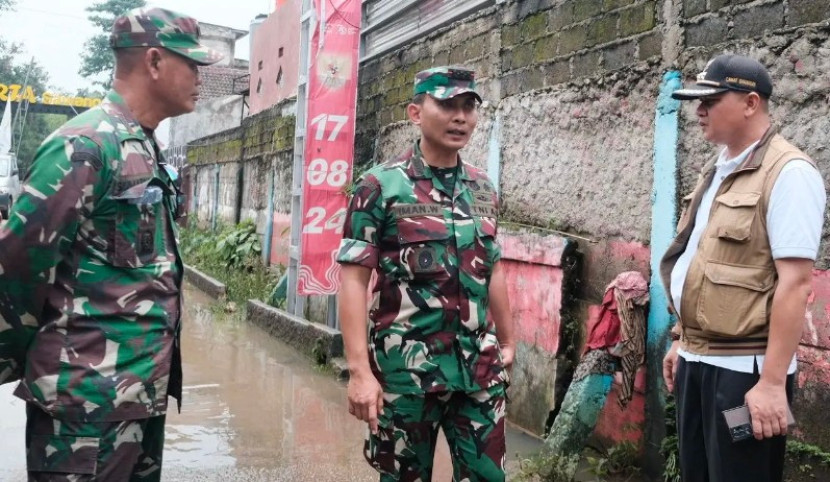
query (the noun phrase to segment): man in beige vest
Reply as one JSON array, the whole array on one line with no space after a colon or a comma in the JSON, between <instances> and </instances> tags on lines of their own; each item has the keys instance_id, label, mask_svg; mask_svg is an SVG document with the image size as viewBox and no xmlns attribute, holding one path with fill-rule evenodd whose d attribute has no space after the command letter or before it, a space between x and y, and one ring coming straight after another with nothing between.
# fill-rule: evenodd
<instances>
[{"instance_id":1,"label":"man in beige vest","mask_svg":"<svg viewBox=\"0 0 830 482\"><path fill-rule=\"evenodd\" d=\"M683 482L762 482L782 480L789 406L796 363L795 355L801 335L807 301L811 288L812 269L821 236L826 196L823 181L813 161L781 136L770 122L769 101L773 88L769 74L761 63L741 55L721 55L711 60L693 86L673 92L674 99L700 101L696 112L705 140L724 147L717 157L705 165L695 188L685 199L677 236L662 259L660 273L678 321L672 330L673 343L662 364L666 386L676 394L681 472ZM735 441L722 412L744 404L749 408L752 423L745 440Z\"/></svg>"}]
</instances>

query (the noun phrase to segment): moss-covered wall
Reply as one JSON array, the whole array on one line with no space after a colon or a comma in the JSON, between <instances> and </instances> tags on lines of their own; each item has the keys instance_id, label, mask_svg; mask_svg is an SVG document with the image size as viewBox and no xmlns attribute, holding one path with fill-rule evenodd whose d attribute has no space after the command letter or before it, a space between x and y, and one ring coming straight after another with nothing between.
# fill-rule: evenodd
<instances>
[{"instance_id":1,"label":"moss-covered wall","mask_svg":"<svg viewBox=\"0 0 830 482\"><path fill-rule=\"evenodd\" d=\"M265 235L268 222L269 205L273 206L273 216L288 214L290 187L294 140L295 120L293 113L294 100L290 99L250 117L244 119L240 127L195 140L188 145L188 163L193 166L189 171L194 188L192 194L196 199L193 204L198 207L194 217L201 226L213 226L215 216L217 224L232 224L240 220L254 219L260 234ZM272 181L274 185L273 200L269 200Z\"/></svg>"}]
</instances>

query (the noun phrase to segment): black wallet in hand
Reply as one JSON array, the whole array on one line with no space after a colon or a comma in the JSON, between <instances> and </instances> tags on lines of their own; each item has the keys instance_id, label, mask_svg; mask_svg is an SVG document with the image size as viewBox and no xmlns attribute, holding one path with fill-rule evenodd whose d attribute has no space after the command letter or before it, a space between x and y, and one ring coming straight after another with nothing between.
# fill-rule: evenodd
<instances>
[{"instance_id":1,"label":"black wallet in hand","mask_svg":"<svg viewBox=\"0 0 830 482\"><path fill-rule=\"evenodd\" d=\"M722 412L724 416L733 442L737 442L743 440L753 437L753 432L749 410L746 404L734 408L725 410ZM788 427L793 427L795 424L795 420L788 405L787 413L788 423Z\"/></svg>"}]
</instances>

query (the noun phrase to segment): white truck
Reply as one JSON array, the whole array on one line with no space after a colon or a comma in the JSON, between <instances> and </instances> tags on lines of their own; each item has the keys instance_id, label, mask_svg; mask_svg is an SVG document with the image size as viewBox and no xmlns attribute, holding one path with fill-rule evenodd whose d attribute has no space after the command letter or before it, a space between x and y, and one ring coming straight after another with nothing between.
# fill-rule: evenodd
<instances>
[{"instance_id":1,"label":"white truck","mask_svg":"<svg viewBox=\"0 0 830 482\"><path fill-rule=\"evenodd\" d=\"M8 219L12 204L19 197L21 186L19 176L19 170L15 154L0 154L0 216L4 219Z\"/></svg>"}]
</instances>

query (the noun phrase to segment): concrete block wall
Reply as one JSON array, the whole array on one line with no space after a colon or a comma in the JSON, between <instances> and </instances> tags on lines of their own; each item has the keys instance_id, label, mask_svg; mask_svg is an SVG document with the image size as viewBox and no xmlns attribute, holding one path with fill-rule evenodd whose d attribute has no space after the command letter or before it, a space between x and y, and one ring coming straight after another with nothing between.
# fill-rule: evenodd
<instances>
[{"instance_id":1,"label":"concrete block wall","mask_svg":"<svg viewBox=\"0 0 830 482\"><path fill-rule=\"evenodd\" d=\"M662 52L662 33L658 27L659 2L651 0L575 0L561 2L518 2L504 14L501 30L502 45L501 58L502 98L559 84L603 72L617 70L638 62L661 58ZM533 3L538 4L534 12Z\"/></svg>"},{"instance_id":2,"label":"concrete block wall","mask_svg":"<svg viewBox=\"0 0 830 482\"><path fill-rule=\"evenodd\" d=\"M239 221L253 219L264 244L270 213L273 226L271 237L272 251L269 260L273 263L287 263L287 239L290 233L285 229L286 221L290 216L290 195L295 119L292 113L294 99L281 103L244 120L240 127L196 140L189 145L188 161L193 167L189 170L192 185L191 206L195 208L195 220L200 227L209 228L216 224L234 224ZM268 200L273 181L273 200Z\"/></svg>"},{"instance_id":3,"label":"concrete block wall","mask_svg":"<svg viewBox=\"0 0 830 482\"><path fill-rule=\"evenodd\" d=\"M511 376L510 404L507 409L509 419L526 430L541 436L553 412L558 409L565 394L560 381L571 376L579 347L577 334L567 332L575 315L575 306L571 301L573 284L579 265L579 258L576 254L577 242L545 231L504 226L499 233L502 247L502 263L508 280L508 292L514 317L517 347L515 364Z\"/></svg>"}]
</instances>

